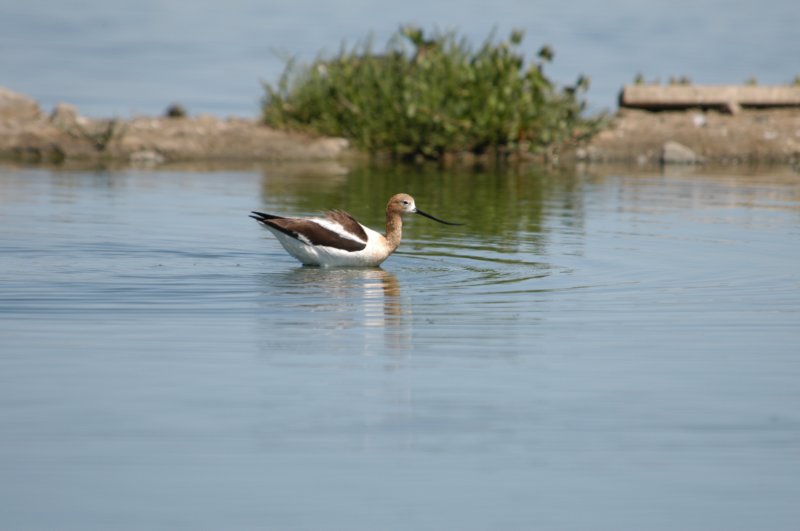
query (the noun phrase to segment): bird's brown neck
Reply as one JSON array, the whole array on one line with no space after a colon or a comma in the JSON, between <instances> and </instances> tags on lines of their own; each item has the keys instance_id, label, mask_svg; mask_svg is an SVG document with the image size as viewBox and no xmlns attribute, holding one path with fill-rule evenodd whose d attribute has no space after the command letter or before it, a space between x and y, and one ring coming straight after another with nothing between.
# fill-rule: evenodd
<instances>
[{"instance_id":1,"label":"bird's brown neck","mask_svg":"<svg viewBox=\"0 0 800 531\"><path fill-rule=\"evenodd\" d=\"M400 215L396 213L387 212L386 219L386 238L393 252L399 245L402 237L402 219Z\"/></svg>"}]
</instances>

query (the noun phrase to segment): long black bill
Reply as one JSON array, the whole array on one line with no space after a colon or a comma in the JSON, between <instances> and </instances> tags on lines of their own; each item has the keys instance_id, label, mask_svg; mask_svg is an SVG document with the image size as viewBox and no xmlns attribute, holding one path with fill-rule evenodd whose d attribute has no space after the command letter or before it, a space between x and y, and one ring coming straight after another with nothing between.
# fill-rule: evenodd
<instances>
[{"instance_id":1,"label":"long black bill","mask_svg":"<svg viewBox=\"0 0 800 531\"><path fill-rule=\"evenodd\" d=\"M458 223L454 223L442 220L424 212L416 208L415 213L416 213L433 220L443 224L454 226L460 226L464 224Z\"/></svg>"}]
</instances>

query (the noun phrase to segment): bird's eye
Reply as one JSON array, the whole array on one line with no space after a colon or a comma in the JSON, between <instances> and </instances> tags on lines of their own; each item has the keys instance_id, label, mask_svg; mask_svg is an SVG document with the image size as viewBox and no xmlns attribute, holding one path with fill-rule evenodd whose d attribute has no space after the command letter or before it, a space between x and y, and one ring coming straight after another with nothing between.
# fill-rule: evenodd
<instances>
[{"instance_id":1,"label":"bird's eye","mask_svg":"<svg viewBox=\"0 0 800 531\"><path fill-rule=\"evenodd\" d=\"M402 200L402 202L404 205L408 205L409 203L409 201L407 200Z\"/></svg>"}]
</instances>

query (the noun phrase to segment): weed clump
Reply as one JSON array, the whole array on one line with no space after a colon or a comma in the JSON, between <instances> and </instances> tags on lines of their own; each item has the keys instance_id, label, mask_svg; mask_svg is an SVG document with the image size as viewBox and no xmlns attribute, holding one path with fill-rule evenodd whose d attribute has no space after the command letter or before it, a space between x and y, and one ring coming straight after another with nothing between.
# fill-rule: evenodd
<instances>
[{"instance_id":1,"label":"weed clump","mask_svg":"<svg viewBox=\"0 0 800 531\"><path fill-rule=\"evenodd\" d=\"M559 89L543 73L544 64L553 60L553 50L543 46L534 61L527 63L518 49L523 39L522 31L513 31L507 41L493 42L491 35L477 50L453 32L437 33L428 40L419 28L404 27L391 38L384 53L374 53L371 40L349 49L344 45L334 57L318 59L305 67L290 59L276 87L266 83L262 110L265 123L274 127L312 130L321 134L348 137L359 147L372 153L387 153L400 159L415 158L438 159L447 154L462 153L505 155L512 153L545 151L592 133L597 124L582 117L585 105L580 96L588 87L588 79L581 75L574 86Z\"/></svg>"}]
</instances>

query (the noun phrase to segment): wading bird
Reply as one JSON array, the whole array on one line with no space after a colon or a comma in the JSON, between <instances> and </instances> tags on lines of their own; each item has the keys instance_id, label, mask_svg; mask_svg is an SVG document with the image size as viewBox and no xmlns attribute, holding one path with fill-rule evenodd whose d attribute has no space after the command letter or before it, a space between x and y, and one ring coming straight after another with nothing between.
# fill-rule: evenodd
<instances>
[{"instance_id":1,"label":"wading bird","mask_svg":"<svg viewBox=\"0 0 800 531\"><path fill-rule=\"evenodd\" d=\"M289 254L305 265L322 266L378 266L396 250L400 243L402 235L402 215L411 213L418 214L443 224L452 225L461 225L439 219L418 209L413 198L409 195L400 193L391 197L386 208L386 232L385 236L361 224L349 214L343 211L337 210L327 212L324 217L289 218L253 211L250 216L272 232Z\"/></svg>"}]
</instances>

